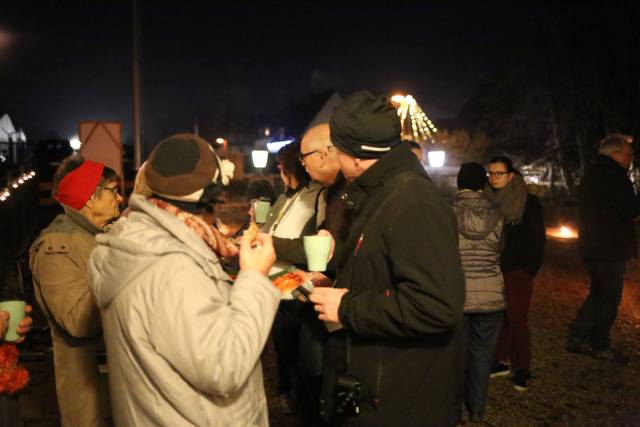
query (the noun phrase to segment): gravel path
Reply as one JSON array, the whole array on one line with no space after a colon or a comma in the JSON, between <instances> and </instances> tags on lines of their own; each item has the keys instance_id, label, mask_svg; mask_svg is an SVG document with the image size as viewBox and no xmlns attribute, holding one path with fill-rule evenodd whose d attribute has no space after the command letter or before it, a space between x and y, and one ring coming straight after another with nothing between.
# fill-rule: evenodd
<instances>
[{"instance_id":1,"label":"gravel path","mask_svg":"<svg viewBox=\"0 0 640 427\"><path fill-rule=\"evenodd\" d=\"M624 366L614 362L599 361L586 356L565 352L564 346L568 325L573 319L587 292L587 273L577 254L577 244L575 240L567 242L549 239L545 264L536 281L530 317L532 331L534 379L525 393L515 392L507 379L493 379L490 388L486 425L503 426L640 426L640 269L635 261L628 270L623 298L612 336L612 345L632 357L630 365Z\"/></svg>"}]
</instances>

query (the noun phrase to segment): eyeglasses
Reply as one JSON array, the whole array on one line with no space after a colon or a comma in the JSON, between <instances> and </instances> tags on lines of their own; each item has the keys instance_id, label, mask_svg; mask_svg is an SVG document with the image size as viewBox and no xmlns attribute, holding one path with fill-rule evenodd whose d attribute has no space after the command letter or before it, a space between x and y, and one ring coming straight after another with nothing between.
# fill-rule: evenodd
<instances>
[{"instance_id":1,"label":"eyeglasses","mask_svg":"<svg viewBox=\"0 0 640 427\"><path fill-rule=\"evenodd\" d=\"M117 187L112 187L100 186L96 188L98 188L104 190L106 190L112 192L113 196L117 198L119 193L119 192Z\"/></svg>"},{"instance_id":2,"label":"eyeglasses","mask_svg":"<svg viewBox=\"0 0 640 427\"><path fill-rule=\"evenodd\" d=\"M300 153L297 158L301 162L303 162L306 157L316 153L321 152L321 150L314 150L307 153ZM333 145L329 145L325 148L327 152L331 152L336 147Z\"/></svg>"},{"instance_id":3,"label":"eyeglasses","mask_svg":"<svg viewBox=\"0 0 640 427\"><path fill-rule=\"evenodd\" d=\"M307 153L300 153L297 158L301 162L303 162L306 157L316 153L320 151L318 150L314 150Z\"/></svg>"},{"instance_id":4,"label":"eyeglasses","mask_svg":"<svg viewBox=\"0 0 640 427\"><path fill-rule=\"evenodd\" d=\"M489 171L488 173L487 171L487 177L493 177L500 178L505 175L509 173L510 172L504 171L499 171L493 172Z\"/></svg>"}]
</instances>

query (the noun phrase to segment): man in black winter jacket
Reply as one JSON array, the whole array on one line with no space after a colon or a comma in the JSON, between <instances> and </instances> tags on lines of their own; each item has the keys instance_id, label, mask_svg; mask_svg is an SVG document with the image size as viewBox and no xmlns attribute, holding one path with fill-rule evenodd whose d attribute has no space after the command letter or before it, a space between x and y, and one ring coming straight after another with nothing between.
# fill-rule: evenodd
<instances>
[{"instance_id":1,"label":"man in black winter jacket","mask_svg":"<svg viewBox=\"0 0 640 427\"><path fill-rule=\"evenodd\" d=\"M461 417L462 339L461 330L464 299L464 277L459 256L455 215L445 199L433 185L408 145L400 142L400 122L395 110L385 98L375 97L368 92L359 92L346 99L335 111L330 122L332 143L336 146L342 172L349 182L341 196L347 210L349 229L346 241L335 243L343 247L335 288L316 288L311 296L320 317L332 330L325 345L322 406L323 415L335 424L366 426L455 426Z\"/></svg>"},{"instance_id":2,"label":"man in black winter jacket","mask_svg":"<svg viewBox=\"0 0 640 427\"><path fill-rule=\"evenodd\" d=\"M588 353L590 344L592 356L599 359L626 361L626 357L611 349L609 338L610 331L616 319L624 282L623 278L627 261L635 252L635 241L633 221L640 213L640 197L634 193L632 184L627 175L633 156L633 150L630 138L619 134L608 135L600 144L598 156L583 178L579 190L580 221L579 228L581 254L588 266L590 277L590 293L578 313L567 343L567 349L573 352Z\"/></svg>"}]
</instances>

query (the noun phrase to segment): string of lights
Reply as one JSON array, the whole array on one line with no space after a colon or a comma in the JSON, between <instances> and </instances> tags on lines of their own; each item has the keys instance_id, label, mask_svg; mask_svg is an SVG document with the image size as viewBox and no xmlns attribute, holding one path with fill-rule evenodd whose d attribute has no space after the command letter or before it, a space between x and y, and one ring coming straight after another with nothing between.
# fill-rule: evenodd
<instances>
[{"instance_id":1,"label":"string of lights","mask_svg":"<svg viewBox=\"0 0 640 427\"><path fill-rule=\"evenodd\" d=\"M398 114L400 118L402 127L402 138L411 139L417 142L434 142L434 136L438 130L434 124L427 116L415 100L411 95L395 95L390 98L395 107L396 106Z\"/></svg>"},{"instance_id":2,"label":"string of lights","mask_svg":"<svg viewBox=\"0 0 640 427\"><path fill-rule=\"evenodd\" d=\"M31 172L25 173L13 181L9 186L4 188L0 193L0 202L4 202L11 196L11 192L17 189L28 181L35 177L36 174L35 171L29 171Z\"/></svg>"}]
</instances>

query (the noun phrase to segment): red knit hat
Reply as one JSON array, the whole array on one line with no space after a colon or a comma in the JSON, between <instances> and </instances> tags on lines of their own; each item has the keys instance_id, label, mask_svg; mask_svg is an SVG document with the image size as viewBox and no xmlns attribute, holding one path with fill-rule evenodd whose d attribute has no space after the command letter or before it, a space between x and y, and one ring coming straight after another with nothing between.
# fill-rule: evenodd
<instances>
[{"instance_id":1,"label":"red knit hat","mask_svg":"<svg viewBox=\"0 0 640 427\"><path fill-rule=\"evenodd\" d=\"M58 202L77 210L82 209L95 191L101 179L104 168L103 164L89 160L85 160L80 166L69 173L61 180L55 198Z\"/></svg>"}]
</instances>

